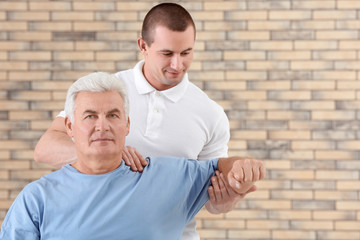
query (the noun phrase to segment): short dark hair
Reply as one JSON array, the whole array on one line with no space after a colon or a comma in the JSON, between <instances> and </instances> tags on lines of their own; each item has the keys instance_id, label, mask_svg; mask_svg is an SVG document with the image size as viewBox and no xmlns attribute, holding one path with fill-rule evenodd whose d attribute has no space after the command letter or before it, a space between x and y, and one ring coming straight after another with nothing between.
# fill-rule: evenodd
<instances>
[{"instance_id":1,"label":"short dark hair","mask_svg":"<svg viewBox=\"0 0 360 240\"><path fill-rule=\"evenodd\" d=\"M156 27L159 25L163 26L173 31L177 31L182 32L186 30L188 26L193 26L194 30L194 37L196 32L195 24L189 12L184 8L180 5L175 3L162 3L153 7L147 14L144 19L142 29L142 37L149 46L153 43L154 39L153 33Z\"/></svg>"}]
</instances>

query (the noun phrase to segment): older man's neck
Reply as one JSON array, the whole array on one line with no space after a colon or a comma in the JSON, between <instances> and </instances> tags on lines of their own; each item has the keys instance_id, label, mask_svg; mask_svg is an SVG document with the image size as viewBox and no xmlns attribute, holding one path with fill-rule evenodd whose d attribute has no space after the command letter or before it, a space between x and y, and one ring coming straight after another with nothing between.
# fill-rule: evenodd
<instances>
[{"instance_id":1,"label":"older man's neck","mask_svg":"<svg viewBox=\"0 0 360 240\"><path fill-rule=\"evenodd\" d=\"M102 161L96 160L92 161L86 160L88 161L83 161L79 160L71 165L73 167L83 174L88 174L95 175L104 174L112 171L116 169L120 166L122 162L121 157L120 160L111 160L113 161L105 160L100 160Z\"/></svg>"}]
</instances>

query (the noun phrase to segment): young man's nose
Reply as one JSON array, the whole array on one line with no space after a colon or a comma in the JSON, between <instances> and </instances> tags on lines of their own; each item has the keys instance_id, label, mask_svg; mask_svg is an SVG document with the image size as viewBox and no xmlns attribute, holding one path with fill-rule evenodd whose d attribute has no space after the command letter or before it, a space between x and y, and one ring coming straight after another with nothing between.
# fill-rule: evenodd
<instances>
[{"instance_id":1,"label":"young man's nose","mask_svg":"<svg viewBox=\"0 0 360 240\"><path fill-rule=\"evenodd\" d=\"M183 64L182 59L180 55L176 55L176 54L172 57L171 61L171 65L170 67L175 70L177 71L181 71L183 67Z\"/></svg>"}]
</instances>

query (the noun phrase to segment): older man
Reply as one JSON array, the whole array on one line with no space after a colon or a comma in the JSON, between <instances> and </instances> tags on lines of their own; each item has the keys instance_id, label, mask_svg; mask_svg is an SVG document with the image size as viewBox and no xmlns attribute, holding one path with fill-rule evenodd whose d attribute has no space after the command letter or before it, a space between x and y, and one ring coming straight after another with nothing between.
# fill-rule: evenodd
<instances>
[{"instance_id":1,"label":"older man","mask_svg":"<svg viewBox=\"0 0 360 240\"><path fill-rule=\"evenodd\" d=\"M218 169L225 175L218 175L235 194L246 194L256 189L254 182L265 177L265 169L262 162L254 159L224 158L200 162L183 158L167 157L147 158L148 163L142 173L132 171L122 160L122 151L130 125L127 94L120 79L107 73L93 73L77 80L69 89L65 106L66 113L65 124L68 134L76 145L77 161L26 186L13 203L3 223L0 236L1 239L40 239L44 240L69 239L155 239L180 239L185 226L209 199L207 190L214 172Z\"/></svg>"}]
</instances>

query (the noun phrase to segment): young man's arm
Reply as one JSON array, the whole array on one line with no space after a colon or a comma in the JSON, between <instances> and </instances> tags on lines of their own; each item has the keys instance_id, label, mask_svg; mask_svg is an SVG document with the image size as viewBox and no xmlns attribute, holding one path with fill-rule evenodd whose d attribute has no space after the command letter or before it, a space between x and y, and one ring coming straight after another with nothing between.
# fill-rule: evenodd
<instances>
[{"instance_id":1,"label":"young man's arm","mask_svg":"<svg viewBox=\"0 0 360 240\"><path fill-rule=\"evenodd\" d=\"M75 146L72 140L68 135L65 128L64 117L56 117L52 123L50 127L43 135L40 139L35 148L34 153L34 159L36 162L47 163L53 166L60 167L69 163L72 163L76 161L76 153Z\"/></svg>"},{"instance_id":2,"label":"young man's arm","mask_svg":"<svg viewBox=\"0 0 360 240\"><path fill-rule=\"evenodd\" d=\"M265 177L266 172L262 162L255 159L238 157L232 157L230 158L219 158L218 165L219 171L215 171L215 176L210 179L212 184L209 188L208 191L210 199L206 205L207 210L211 213L215 214L228 212L235 208L237 202L244 198L247 194L256 190L255 182Z\"/></svg>"},{"instance_id":3,"label":"young man's arm","mask_svg":"<svg viewBox=\"0 0 360 240\"><path fill-rule=\"evenodd\" d=\"M211 185L208 189L210 199L205 206L208 211L213 214L225 213L233 210L237 202L241 200L246 194L238 194L232 190L232 189L222 177L221 179L220 174L217 170L215 176L211 180ZM199 160L213 159L220 157L228 157L228 147L227 145L230 138L230 130L229 121L225 113L222 110L221 114L217 114L218 118L216 125L213 129L213 133L211 138L209 142L205 145L202 151L199 155Z\"/></svg>"},{"instance_id":4,"label":"young man's arm","mask_svg":"<svg viewBox=\"0 0 360 240\"><path fill-rule=\"evenodd\" d=\"M209 200L206 204L206 208L209 212L213 214L226 213L234 209L238 201L244 198L247 194L251 192L256 191L256 187L255 185L246 192L247 193L239 194L234 191L225 178L225 176L217 170L214 175L211 179L211 185L208 189L209 196Z\"/></svg>"}]
</instances>

